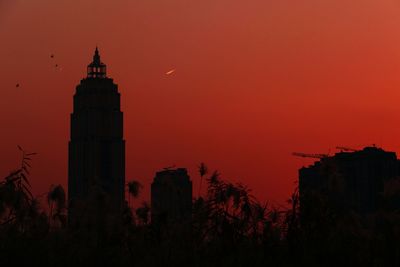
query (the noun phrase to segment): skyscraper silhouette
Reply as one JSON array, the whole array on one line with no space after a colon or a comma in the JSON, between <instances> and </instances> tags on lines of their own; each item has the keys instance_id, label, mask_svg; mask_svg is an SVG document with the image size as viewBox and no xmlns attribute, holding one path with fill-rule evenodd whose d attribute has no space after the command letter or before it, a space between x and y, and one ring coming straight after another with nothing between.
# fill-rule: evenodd
<instances>
[{"instance_id":1,"label":"skyscraper silhouette","mask_svg":"<svg viewBox=\"0 0 400 267\"><path fill-rule=\"evenodd\" d=\"M78 219L80 215L75 212L81 206L84 210L90 196L99 193L103 195L108 206L114 211L119 210L124 200L125 170L125 142L123 138L123 114L120 109L120 94L117 86L112 79L107 77L105 64L101 62L97 46L92 61L87 68L87 77L81 80L80 84L76 87L73 103L73 112L71 116L71 126L69 148L68 190L70 209L70 220Z\"/></svg>"}]
</instances>

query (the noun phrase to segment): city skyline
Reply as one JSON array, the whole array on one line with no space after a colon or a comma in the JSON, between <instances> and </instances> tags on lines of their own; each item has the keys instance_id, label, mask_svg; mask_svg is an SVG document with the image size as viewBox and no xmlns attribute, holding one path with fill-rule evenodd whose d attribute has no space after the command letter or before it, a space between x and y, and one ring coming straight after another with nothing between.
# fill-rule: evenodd
<instances>
[{"instance_id":1,"label":"city skyline","mask_svg":"<svg viewBox=\"0 0 400 267\"><path fill-rule=\"evenodd\" d=\"M146 1L124 0L0 0L0 126L0 173L4 176L0 181L0 265L101 266L253 266L400 266L400 2L392 0L302 0L248 0L160 0Z\"/></svg>"},{"instance_id":2,"label":"city skyline","mask_svg":"<svg viewBox=\"0 0 400 267\"><path fill-rule=\"evenodd\" d=\"M1 102L3 132L0 146L4 152L0 171L5 175L19 164L17 145L39 153L33 162L32 179L35 194L46 192L51 184L67 184L68 115L72 110L72 96L75 85L83 75L94 46L99 45L112 77L116 79L122 90L126 129L124 134L127 141L127 180L134 179L143 182L145 199L149 199L150 183L156 171L173 164L188 168L196 193L199 180L195 167L203 161L229 179L246 183L261 200L274 200L282 203L294 188L298 169L313 162L292 157L291 152L326 153L338 146L362 147L374 144L390 151L400 152L399 106L400 40L398 33L400 6L388 1L369 1L346 3L308 1L301 4L288 2L240 4L233 2L183 4L180 0L158 4L123 1L119 4L110 4L103 1L84 1L74 4L62 0L58 3L42 0L34 3L27 1L5 1L0 4L0 33L4 38L0 55L3 60L0 70L4 77Z\"/></svg>"}]
</instances>

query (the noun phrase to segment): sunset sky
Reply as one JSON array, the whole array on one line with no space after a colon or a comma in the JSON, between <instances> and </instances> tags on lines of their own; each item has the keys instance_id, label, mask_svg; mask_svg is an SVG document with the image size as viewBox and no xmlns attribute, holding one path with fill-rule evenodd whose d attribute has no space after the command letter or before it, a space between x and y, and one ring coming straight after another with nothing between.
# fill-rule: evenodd
<instances>
[{"instance_id":1,"label":"sunset sky","mask_svg":"<svg viewBox=\"0 0 400 267\"><path fill-rule=\"evenodd\" d=\"M20 156L17 145L39 154L34 158L31 179L35 194L45 193L52 184L67 184L67 148L69 137L69 119L75 87L86 74L86 66L91 60L95 46L98 45L102 59L108 66L108 74L119 86L124 114L126 149L126 180L137 179L145 186L145 198L149 196L149 187L156 171L171 165L188 168L195 185L194 195L197 196L198 175L195 167L203 160L212 169L218 169L226 179L246 183L259 199L282 203L294 189L298 169L314 160L292 157L291 152L334 153L336 146L361 147L373 144L400 153L400 0L354 0L350 1L328 0L125 0L0 0L0 163L0 175L5 176L19 165ZM175 69L169 76L165 73Z\"/></svg>"}]
</instances>

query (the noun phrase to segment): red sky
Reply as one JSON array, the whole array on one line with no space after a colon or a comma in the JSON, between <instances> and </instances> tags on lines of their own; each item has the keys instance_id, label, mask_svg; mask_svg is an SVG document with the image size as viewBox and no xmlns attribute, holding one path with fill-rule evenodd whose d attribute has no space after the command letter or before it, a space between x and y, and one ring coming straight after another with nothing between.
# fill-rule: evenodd
<instances>
[{"instance_id":1,"label":"red sky","mask_svg":"<svg viewBox=\"0 0 400 267\"><path fill-rule=\"evenodd\" d=\"M155 171L173 164L188 168L196 187L199 179L195 166L202 161L221 171L225 178L246 183L260 199L283 202L294 188L298 168L313 161L291 157L291 152L329 153L338 145L358 148L374 143L388 150L400 152L400 2L393 0L306 0L302 1L234 0L78 0L0 0L0 152L0 174L4 176L11 170L18 167L19 157L18 144L28 150L37 152L31 177L35 194L43 193L53 184L67 184L67 147L69 136L69 115L72 110L72 97L76 86L85 75L86 65L90 62L95 45L99 46L103 61L108 65L108 73L120 87L125 125L127 180L136 179L144 183L146 196ZM164 75L170 69L177 69L172 75Z\"/></svg>"}]
</instances>

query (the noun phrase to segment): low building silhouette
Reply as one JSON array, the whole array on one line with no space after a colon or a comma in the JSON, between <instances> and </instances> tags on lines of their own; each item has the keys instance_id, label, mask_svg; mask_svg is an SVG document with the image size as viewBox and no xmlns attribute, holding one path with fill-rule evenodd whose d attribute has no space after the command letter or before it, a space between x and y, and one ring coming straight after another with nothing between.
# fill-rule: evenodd
<instances>
[{"instance_id":1,"label":"low building silhouette","mask_svg":"<svg viewBox=\"0 0 400 267\"><path fill-rule=\"evenodd\" d=\"M305 205L313 205L313 203L303 201L308 194L316 194L328 201L331 206L343 210L350 210L363 215L376 211L381 205L383 198L385 182L398 177L399 173L399 162L395 152L388 152L376 147L367 147L358 151L337 153L333 156L323 158L310 166L299 169L299 183L300 205L301 211L309 208Z\"/></svg>"},{"instance_id":2,"label":"low building silhouette","mask_svg":"<svg viewBox=\"0 0 400 267\"><path fill-rule=\"evenodd\" d=\"M157 172L153 182L151 185L151 219L153 224L179 224L186 223L191 220L192 208L192 183L186 169L184 168L179 168L175 169L167 169Z\"/></svg>"}]
</instances>

